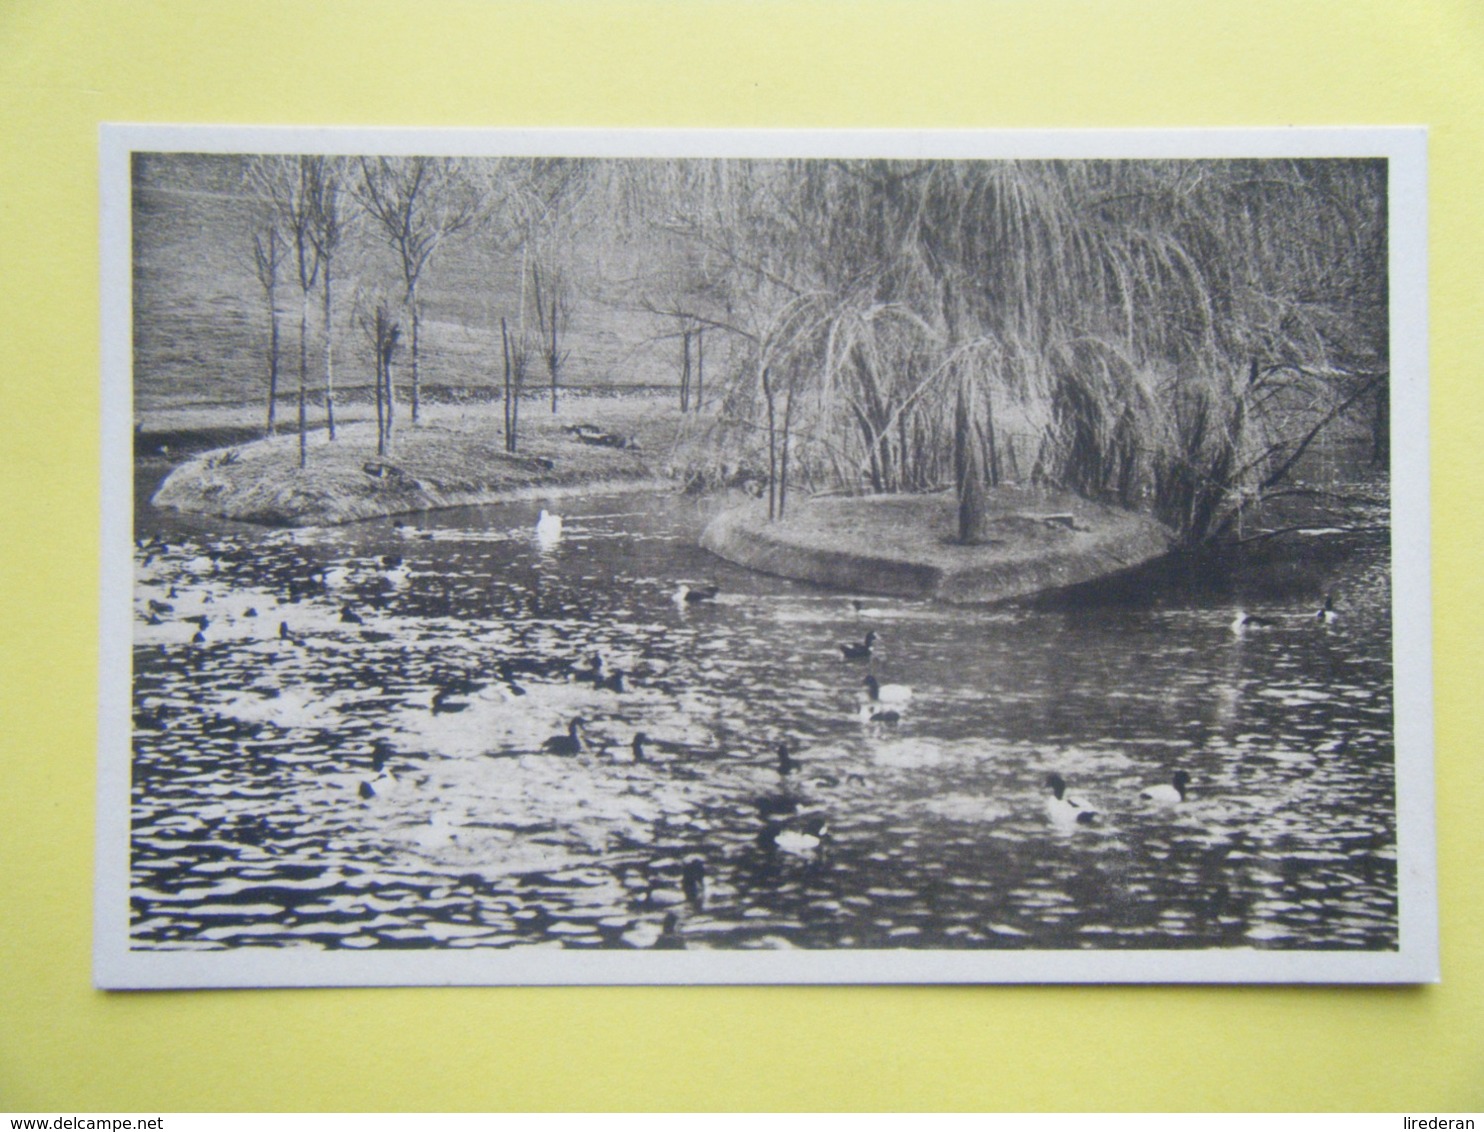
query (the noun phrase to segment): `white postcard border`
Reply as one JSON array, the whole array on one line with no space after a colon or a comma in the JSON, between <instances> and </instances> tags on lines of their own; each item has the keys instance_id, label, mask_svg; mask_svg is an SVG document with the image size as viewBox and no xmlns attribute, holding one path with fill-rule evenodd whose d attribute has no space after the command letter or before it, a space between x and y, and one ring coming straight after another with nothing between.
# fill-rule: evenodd
<instances>
[{"instance_id":1,"label":"white postcard border","mask_svg":"<svg viewBox=\"0 0 1484 1132\"><path fill-rule=\"evenodd\" d=\"M102 355L100 660L94 963L94 984L105 989L283 986L422 985L976 983L1417 983L1440 979L1433 795L1432 645L1429 548L1426 131L1420 127L1155 130L532 130L388 129L105 124L101 130L100 174ZM744 157L1071 158L1383 157L1389 160L1393 636L1398 867L1399 947L1395 952L1284 951L1261 949L1122 951L744 951L611 953L517 949L376 953L254 947L217 952L130 950L128 928L133 564L131 155L135 152Z\"/></svg>"}]
</instances>

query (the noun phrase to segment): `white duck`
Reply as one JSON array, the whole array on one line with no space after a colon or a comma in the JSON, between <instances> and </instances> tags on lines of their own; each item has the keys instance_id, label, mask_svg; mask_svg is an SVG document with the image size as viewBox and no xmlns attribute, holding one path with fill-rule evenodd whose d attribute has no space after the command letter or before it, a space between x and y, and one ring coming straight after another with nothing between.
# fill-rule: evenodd
<instances>
[{"instance_id":1,"label":"white duck","mask_svg":"<svg viewBox=\"0 0 1484 1132\"><path fill-rule=\"evenodd\" d=\"M1140 792L1140 798L1164 806L1177 805L1187 800L1187 788L1190 782L1190 775L1185 770L1177 770L1174 774L1171 783L1164 783L1148 787Z\"/></svg>"},{"instance_id":2,"label":"white duck","mask_svg":"<svg viewBox=\"0 0 1484 1132\"><path fill-rule=\"evenodd\" d=\"M1048 817L1058 828L1069 829L1096 824L1100 816L1097 810L1085 801L1067 793L1067 783L1058 773L1051 773L1045 781L1053 794L1044 801Z\"/></svg>"},{"instance_id":3,"label":"white duck","mask_svg":"<svg viewBox=\"0 0 1484 1132\"><path fill-rule=\"evenodd\" d=\"M870 704L906 705L912 698L913 692L910 686L899 684L881 684L873 674L866 677L862 684L867 688Z\"/></svg>"}]
</instances>

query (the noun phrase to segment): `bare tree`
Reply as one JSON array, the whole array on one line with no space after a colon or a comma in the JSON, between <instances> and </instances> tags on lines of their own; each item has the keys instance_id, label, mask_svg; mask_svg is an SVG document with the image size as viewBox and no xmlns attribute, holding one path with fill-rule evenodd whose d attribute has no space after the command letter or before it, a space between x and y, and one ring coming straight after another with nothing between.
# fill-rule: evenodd
<instances>
[{"instance_id":1,"label":"bare tree","mask_svg":"<svg viewBox=\"0 0 1484 1132\"><path fill-rule=\"evenodd\" d=\"M299 377L298 400L299 466L307 467L307 381L310 295L318 279L321 263L313 235L316 222L316 207L313 195L313 165L320 159L303 156L269 156L255 159L250 174L262 198L269 203L283 234L301 293L301 313L299 335Z\"/></svg>"},{"instance_id":2,"label":"bare tree","mask_svg":"<svg viewBox=\"0 0 1484 1132\"><path fill-rule=\"evenodd\" d=\"M537 315L541 356L549 375L551 412L556 414L558 407L558 378L560 369L570 353L561 347L570 319L570 296L559 271L553 272L550 278L544 275L539 262L532 262L533 294Z\"/></svg>"},{"instance_id":3,"label":"bare tree","mask_svg":"<svg viewBox=\"0 0 1484 1132\"><path fill-rule=\"evenodd\" d=\"M569 353L561 346L571 320L572 296L564 266L565 242L572 238L576 221L576 207L588 188L590 162L565 158L510 158L488 167L485 190L487 229L499 254L518 254L519 313L512 341L519 341L526 352L539 354L547 369L551 387L551 411L557 412L559 372ZM527 343L532 310L539 340L534 348Z\"/></svg>"},{"instance_id":4,"label":"bare tree","mask_svg":"<svg viewBox=\"0 0 1484 1132\"><path fill-rule=\"evenodd\" d=\"M421 337L422 313L418 288L429 263L445 239L473 225L481 216L482 204L458 161L446 158L416 157L380 157L360 159L360 177L354 193L397 257L402 274L405 301L410 317L411 417L413 424L419 421L421 393Z\"/></svg>"},{"instance_id":5,"label":"bare tree","mask_svg":"<svg viewBox=\"0 0 1484 1132\"><path fill-rule=\"evenodd\" d=\"M354 321L361 329L373 353L375 376L374 384L377 426L377 455L384 457L390 455L392 450L395 418L395 402L392 366L395 353L400 343L401 327L397 303L383 294L374 292L370 294L358 294L355 305Z\"/></svg>"},{"instance_id":6,"label":"bare tree","mask_svg":"<svg viewBox=\"0 0 1484 1132\"><path fill-rule=\"evenodd\" d=\"M345 240L352 216L346 206L345 176L340 159L322 156L309 159L307 191L311 208L309 235L322 266L324 378L324 400L328 438L333 441L336 437L333 366L333 269L336 256Z\"/></svg>"},{"instance_id":7,"label":"bare tree","mask_svg":"<svg viewBox=\"0 0 1484 1132\"><path fill-rule=\"evenodd\" d=\"M269 316L269 343L267 351L268 383L265 436L273 436L276 431L276 404L280 356L280 332L277 290L285 249L275 221L270 214L253 234L253 260L256 275L264 290Z\"/></svg>"},{"instance_id":8,"label":"bare tree","mask_svg":"<svg viewBox=\"0 0 1484 1132\"><path fill-rule=\"evenodd\" d=\"M529 364L529 345L520 333L512 334L508 327L507 320L501 317L501 333L504 368L504 404L505 450L513 455L517 450L520 400Z\"/></svg>"}]
</instances>

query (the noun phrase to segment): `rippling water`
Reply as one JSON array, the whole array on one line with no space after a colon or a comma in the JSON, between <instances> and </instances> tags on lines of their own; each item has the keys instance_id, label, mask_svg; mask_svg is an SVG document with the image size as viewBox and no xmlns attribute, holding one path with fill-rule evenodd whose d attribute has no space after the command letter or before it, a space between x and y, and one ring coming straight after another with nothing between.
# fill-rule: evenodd
<instances>
[{"instance_id":1,"label":"rippling water","mask_svg":"<svg viewBox=\"0 0 1484 1132\"><path fill-rule=\"evenodd\" d=\"M1233 633L1231 604L1172 592L1155 605L1054 610L952 607L832 593L735 570L694 547L703 517L694 500L648 496L564 501L562 538L537 542L535 503L460 510L313 532L164 533L168 547L137 553L131 927L134 948L326 947L1395 948L1397 938L1389 604L1384 543L1356 551L1341 582L1339 624L1316 622L1312 600L1247 606L1276 623L1262 632ZM861 721L866 673L914 689L896 724ZM1103 814L1098 825L1063 822L1046 804L1052 771ZM1192 776L1187 802L1162 809L1138 796L1182 768ZM580 716L589 749L567 756L542 749ZM714 602L675 602L679 581L720 583ZM837 645L878 633L870 661L845 661ZM624 677L621 692L588 680L595 654ZM801 766L784 775L774 749L783 741ZM637 762L631 744L638 731L651 740Z\"/></svg>"}]
</instances>

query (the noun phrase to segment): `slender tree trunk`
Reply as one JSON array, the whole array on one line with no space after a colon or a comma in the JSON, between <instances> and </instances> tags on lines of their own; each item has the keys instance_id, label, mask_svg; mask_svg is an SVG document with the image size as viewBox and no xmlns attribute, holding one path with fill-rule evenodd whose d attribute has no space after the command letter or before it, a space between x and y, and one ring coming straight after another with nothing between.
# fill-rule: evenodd
<instances>
[{"instance_id":1,"label":"slender tree trunk","mask_svg":"<svg viewBox=\"0 0 1484 1132\"><path fill-rule=\"evenodd\" d=\"M386 455L392 455L394 446L395 411L394 380L392 362L392 355L395 348L395 338L392 327L388 327L388 335L383 366L383 373L385 384L386 418L385 441Z\"/></svg>"},{"instance_id":2,"label":"slender tree trunk","mask_svg":"<svg viewBox=\"0 0 1484 1132\"><path fill-rule=\"evenodd\" d=\"M769 520L777 518L777 469L774 397L768 368L764 367L762 374L762 382L766 403L769 458L768 488L769 508Z\"/></svg>"},{"instance_id":3,"label":"slender tree trunk","mask_svg":"<svg viewBox=\"0 0 1484 1132\"><path fill-rule=\"evenodd\" d=\"M690 349L691 331L684 331L682 335L683 347L683 360L679 392L680 400L680 409L682 413L688 411L690 374L691 370Z\"/></svg>"},{"instance_id":4,"label":"slender tree trunk","mask_svg":"<svg viewBox=\"0 0 1484 1132\"><path fill-rule=\"evenodd\" d=\"M504 364L504 432L505 448L508 453L515 453L516 447L515 422L513 392L512 354L506 318L502 317L501 322L502 345Z\"/></svg>"},{"instance_id":5,"label":"slender tree trunk","mask_svg":"<svg viewBox=\"0 0 1484 1132\"><path fill-rule=\"evenodd\" d=\"M788 388L785 404L779 478L778 516L780 520L784 518L786 510L786 504L791 433L791 419L794 400L794 386Z\"/></svg>"},{"instance_id":6,"label":"slender tree trunk","mask_svg":"<svg viewBox=\"0 0 1484 1132\"><path fill-rule=\"evenodd\" d=\"M551 410L554 415L558 408L558 373L560 365L558 327L557 323L558 305L555 286L553 292L550 305L550 339L548 360L551 384Z\"/></svg>"},{"instance_id":7,"label":"slender tree trunk","mask_svg":"<svg viewBox=\"0 0 1484 1132\"><path fill-rule=\"evenodd\" d=\"M269 289L270 318L269 379L266 426L266 436L276 435L276 405L280 359L280 327L275 294L276 288Z\"/></svg>"},{"instance_id":8,"label":"slender tree trunk","mask_svg":"<svg viewBox=\"0 0 1484 1132\"><path fill-rule=\"evenodd\" d=\"M325 405L328 437L332 442L336 437L334 410L332 308L332 290L331 261L326 257L324 264L324 353L325 379Z\"/></svg>"},{"instance_id":9,"label":"slender tree trunk","mask_svg":"<svg viewBox=\"0 0 1484 1132\"><path fill-rule=\"evenodd\" d=\"M309 291L306 287L302 292L301 317L299 349L298 425L299 429L299 465L301 469L307 467L307 359L309 311L310 307Z\"/></svg>"},{"instance_id":10,"label":"slender tree trunk","mask_svg":"<svg viewBox=\"0 0 1484 1132\"><path fill-rule=\"evenodd\" d=\"M386 454L384 342L386 338L386 326L384 312L378 308L375 319L375 392L377 423L377 455L383 458Z\"/></svg>"},{"instance_id":11,"label":"slender tree trunk","mask_svg":"<svg viewBox=\"0 0 1484 1132\"><path fill-rule=\"evenodd\" d=\"M407 290L411 317L411 422L415 425L420 421L420 331L421 315L418 297L418 283L415 278Z\"/></svg>"},{"instance_id":12,"label":"slender tree trunk","mask_svg":"<svg viewBox=\"0 0 1484 1132\"><path fill-rule=\"evenodd\" d=\"M696 334L696 374L695 397L695 409L697 413L701 413L703 390L703 343L704 331L698 330Z\"/></svg>"}]
</instances>

